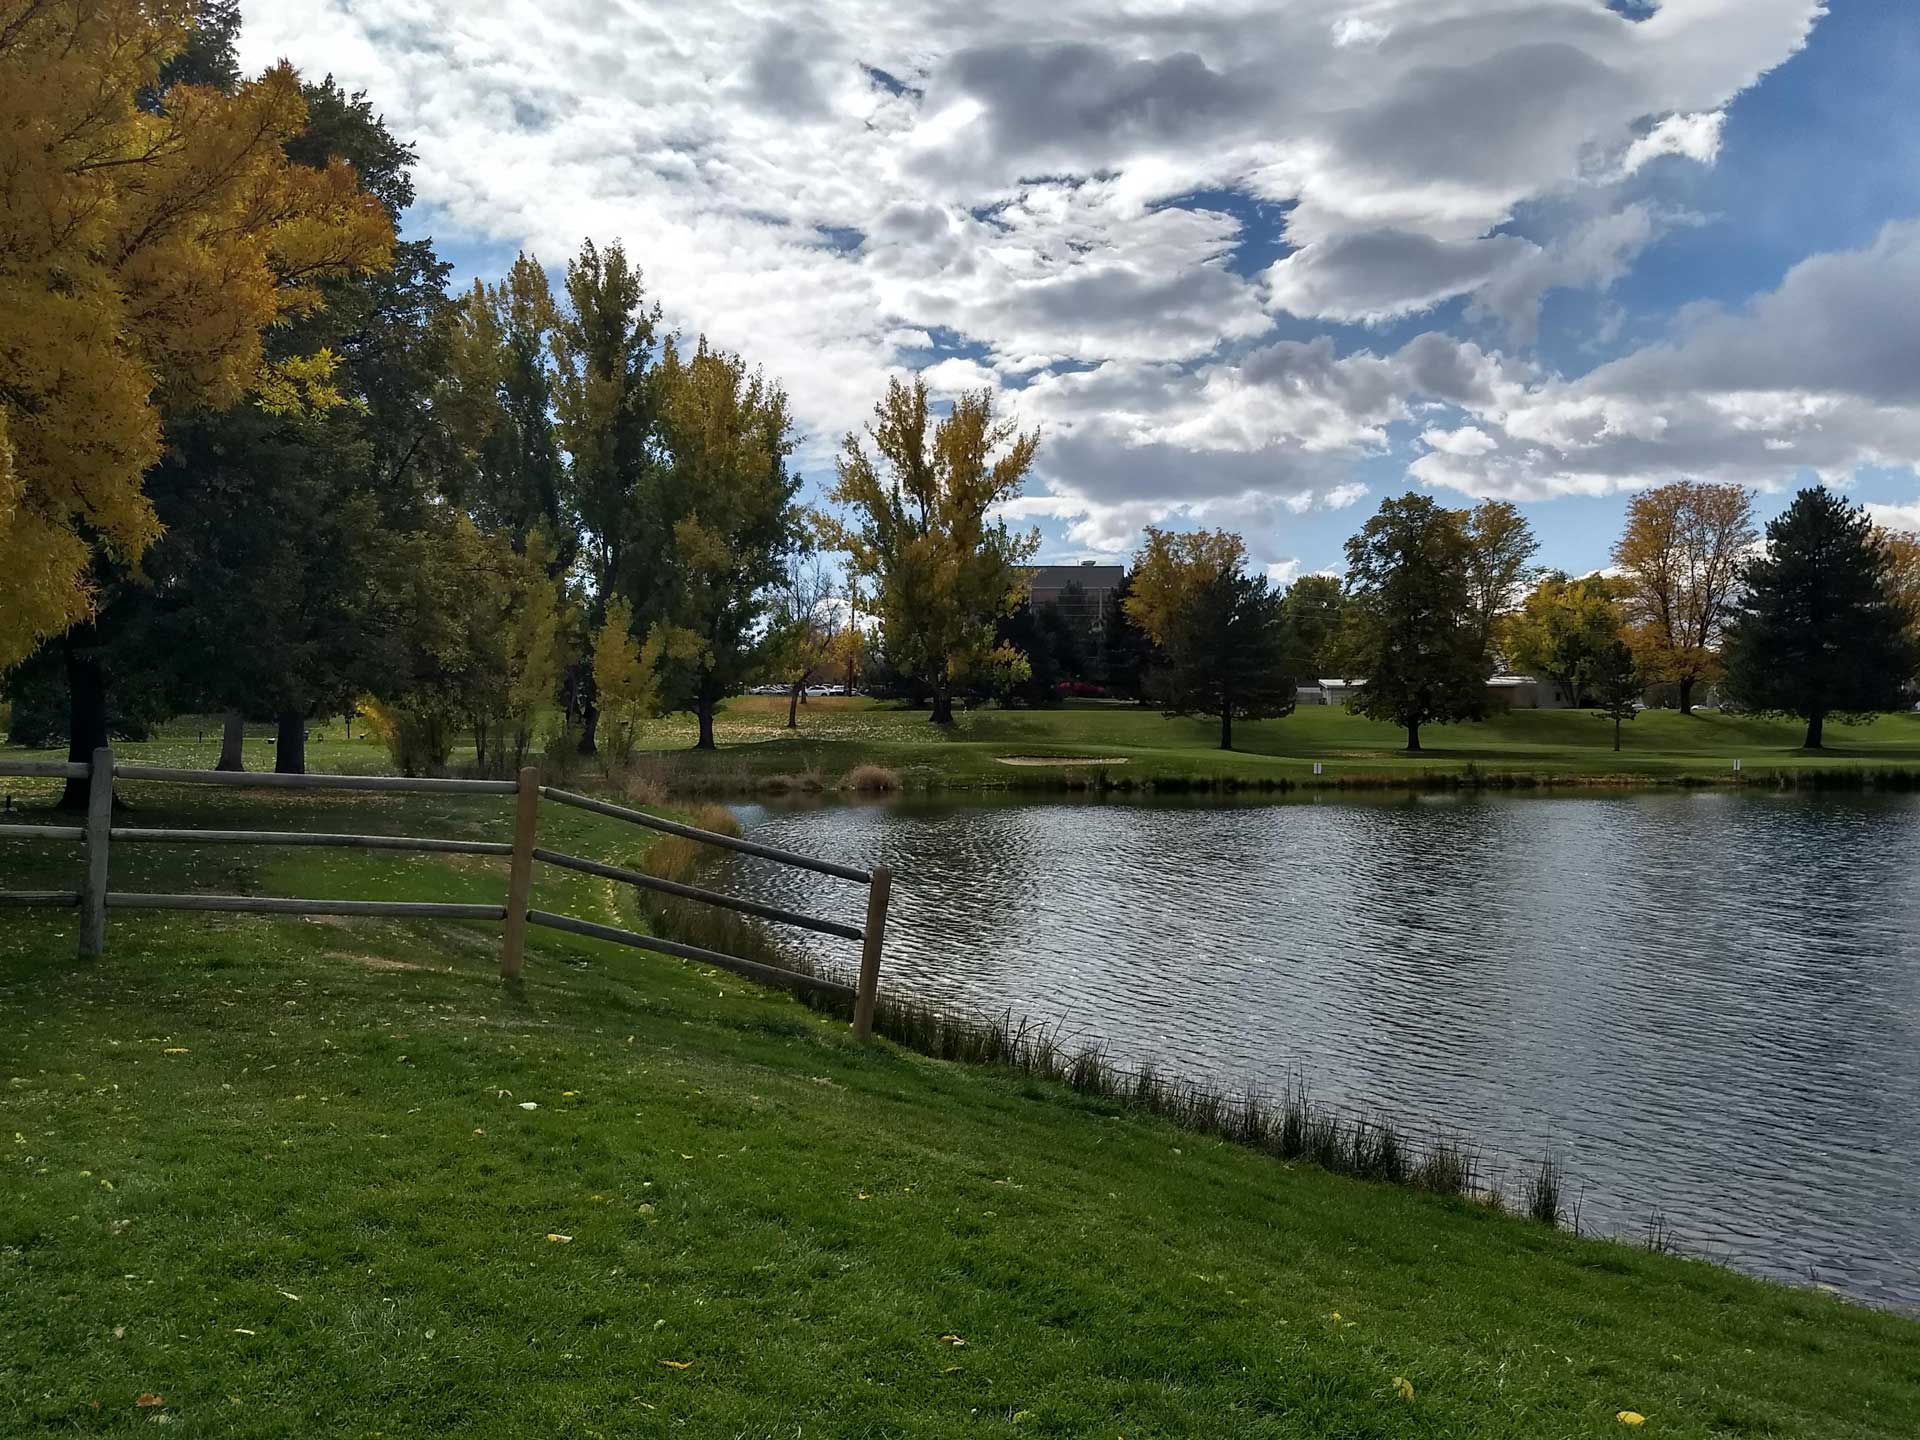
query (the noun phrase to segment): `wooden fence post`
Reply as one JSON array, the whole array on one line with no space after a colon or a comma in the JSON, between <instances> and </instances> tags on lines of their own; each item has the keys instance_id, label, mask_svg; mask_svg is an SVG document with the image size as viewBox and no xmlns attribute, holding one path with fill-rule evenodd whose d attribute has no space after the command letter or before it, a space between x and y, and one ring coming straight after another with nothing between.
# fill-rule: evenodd
<instances>
[{"instance_id":1,"label":"wooden fence post","mask_svg":"<svg viewBox=\"0 0 1920 1440\"><path fill-rule=\"evenodd\" d=\"M885 864L875 866L871 873L868 909L864 930L863 951L855 1002L853 1029L855 1037L864 1042L872 1035L890 891L891 871Z\"/></svg>"},{"instance_id":2,"label":"wooden fence post","mask_svg":"<svg viewBox=\"0 0 1920 1440\"><path fill-rule=\"evenodd\" d=\"M503 978L516 978L522 971L531 897L532 873L540 786L538 768L529 767L519 770L516 817L510 865L504 941L500 972Z\"/></svg>"},{"instance_id":3,"label":"wooden fence post","mask_svg":"<svg viewBox=\"0 0 1920 1440\"><path fill-rule=\"evenodd\" d=\"M113 787L113 755L110 748L102 747L93 751L89 781L89 799L84 842L86 868L82 889L78 952L84 958L96 957L103 952L106 917L106 896L109 884L109 849Z\"/></svg>"}]
</instances>

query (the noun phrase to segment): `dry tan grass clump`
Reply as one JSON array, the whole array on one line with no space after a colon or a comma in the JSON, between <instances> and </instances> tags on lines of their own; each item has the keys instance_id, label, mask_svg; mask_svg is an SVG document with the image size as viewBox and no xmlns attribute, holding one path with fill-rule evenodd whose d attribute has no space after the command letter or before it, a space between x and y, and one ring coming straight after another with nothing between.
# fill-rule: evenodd
<instances>
[{"instance_id":1,"label":"dry tan grass clump","mask_svg":"<svg viewBox=\"0 0 1920 1440\"><path fill-rule=\"evenodd\" d=\"M656 877L682 883L693 883L697 874L719 857L720 851L707 843L675 835L663 835L647 852L643 868ZM735 838L741 837L742 830L735 816L723 806L706 804L693 808L688 817L688 823L698 828Z\"/></svg>"},{"instance_id":2,"label":"dry tan grass clump","mask_svg":"<svg viewBox=\"0 0 1920 1440\"><path fill-rule=\"evenodd\" d=\"M893 793L901 790L901 780L899 774L890 768L874 764L862 764L849 771L843 782L842 788L863 793Z\"/></svg>"}]
</instances>

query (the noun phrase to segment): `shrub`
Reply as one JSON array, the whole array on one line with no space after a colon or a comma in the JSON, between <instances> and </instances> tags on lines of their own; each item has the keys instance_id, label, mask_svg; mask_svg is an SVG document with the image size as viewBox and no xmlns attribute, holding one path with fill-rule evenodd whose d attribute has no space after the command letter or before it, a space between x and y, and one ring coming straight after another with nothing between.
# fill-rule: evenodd
<instances>
[{"instance_id":1,"label":"shrub","mask_svg":"<svg viewBox=\"0 0 1920 1440\"><path fill-rule=\"evenodd\" d=\"M391 706L369 696L359 703L358 712L384 745L396 770L405 777L444 775L454 747L457 729L450 711L430 699L411 699Z\"/></svg>"},{"instance_id":2,"label":"shrub","mask_svg":"<svg viewBox=\"0 0 1920 1440\"><path fill-rule=\"evenodd\" d=\"M901 790L901 779L897 772L889 768L874 764L862 764L849 771L842 784L842 788L863 793L893 793Z\"/></svg>"}]
</instances>

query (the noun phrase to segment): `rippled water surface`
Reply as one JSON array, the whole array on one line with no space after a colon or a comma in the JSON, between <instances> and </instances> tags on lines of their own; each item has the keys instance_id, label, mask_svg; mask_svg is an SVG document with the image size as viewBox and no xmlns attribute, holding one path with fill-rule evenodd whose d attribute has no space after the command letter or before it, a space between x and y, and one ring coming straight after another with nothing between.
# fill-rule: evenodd
<instances>
[{"instance_id":1,"label":"rippled water surface","mask_svg":"<svg viewBox=\"0 0 1920 1440\"><path fill-rule=\"evenodd\" d=\"M884 982L932 1000L1065 1022L1072 1034L1103 1040L1117 1058L1275 1090L1304 1075L1317 1098L1473 1140L1507 1158L1556 1152L1576 1176L1586 1226L1637 1233L1660 1210L1684 1246L1760 1273L1825 1284L1876 1302L1920 1307L1920 797L1654 793L1584 798L1457 798L1212 808L1136 803L930 804L740 811L754 838L897 872ZM743 860L736 886L794 907L847 917L863 902L844 882ZM853 968L852 945L812 935L821 955Z\"/></svg>"}]
</instances>

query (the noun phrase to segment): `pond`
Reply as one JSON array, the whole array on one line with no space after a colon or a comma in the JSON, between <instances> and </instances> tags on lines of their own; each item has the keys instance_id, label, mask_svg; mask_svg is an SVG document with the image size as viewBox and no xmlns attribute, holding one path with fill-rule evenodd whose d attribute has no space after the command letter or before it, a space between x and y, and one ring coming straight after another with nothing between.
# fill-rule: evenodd
<instances>
[{"instance_id":1,"label":"pond","mask_svg":"<svg viewBox=\"0 0 1920 1440\"><path fill-rule=\"evenodd\" d=\"M1584 1228L1639 1235L1658 1211L1682 1248L1781 1279L1824 1285L1877 1304L1920 1305L1920 796L1673 791L1568 798L1430 797L1231 806L1133 802L949 803L738 809L753 838L862 865L887 862L897 874L883 983L953 1007L1053 1021L1127 1065L1149 1060L1188 1076L1279 1093L1293 1080L1347 1112L1387 1114L1413 1135L1467 1138L1516 1181L1522 1158L1555 1153L1571 1174ZM791 907L845 917L861 903L846 882L741 860L735 886ZM858 957L845 941L805 936L850 978Z\"/></svg>"}]
</instances>

